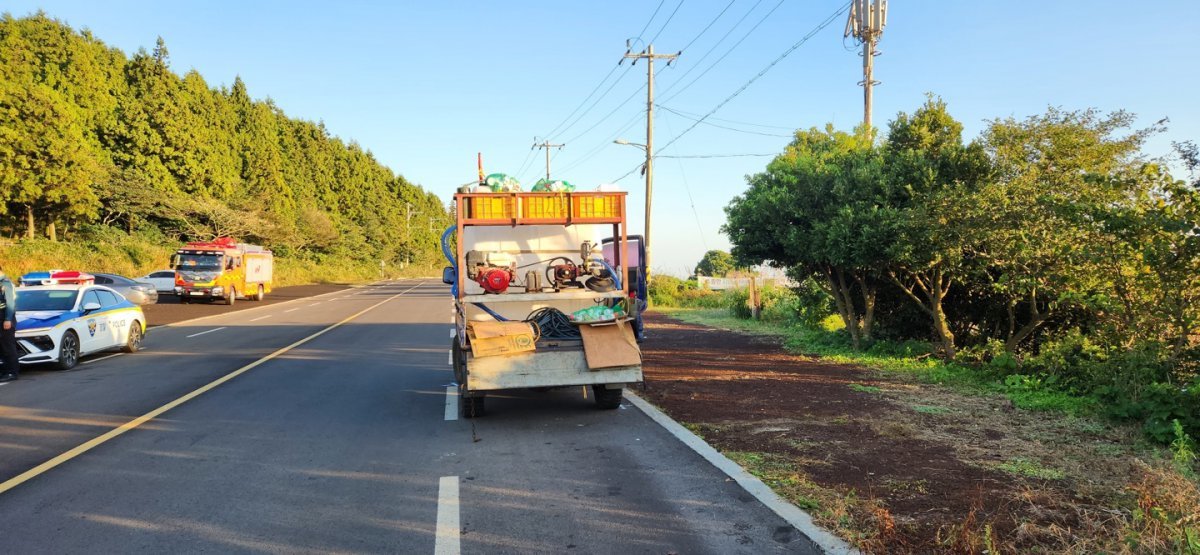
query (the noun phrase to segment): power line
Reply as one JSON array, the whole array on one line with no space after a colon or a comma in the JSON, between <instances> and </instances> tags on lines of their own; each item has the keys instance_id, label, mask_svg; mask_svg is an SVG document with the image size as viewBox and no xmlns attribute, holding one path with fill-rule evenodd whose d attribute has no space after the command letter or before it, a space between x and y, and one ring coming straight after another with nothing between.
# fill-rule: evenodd
<instances>
[{"instance_id":1,"label":"power line","mask_svg":"<svg viewBox=\"0 0 1200 555\"><path fill-rule=\"evenodd\" d=\"M789 126L762 124L714 117L710 117L709 120L723 122L731 124L739 125L772 129L778 129L790 131L794 131L794 127ZM672 108L659 104L658 106L682 116L698 118L702 115L677 108Z\"/></svg>"},{"instance_id":2,"label":"power line","mask_svg":"<svg viewBox=\"0 0 1200 555\"><path fill-rule=\"evenodd\" d=\"M778 156L778 153L746 153L742 154L719 154L697 155L656 155L655 158L672 159L698 159L721 158L752 157L769 157Z\"/></svg>"},{"instance_id":3,"label":"power line","mask_svg":"<svg viewBox=\"0 0 1200 555\"><path fill-rule=\"evenodd\" d=\"M734 25L727 30L716 43L698 59L693 62L687 71L684 72L676 81L664 88L663 95L669 92L697 68L743 23L754 11L761 4L763 0L758 0L743 16L736 21Z\"/></svg>"},{"instance_id":4,"label":"power line","mask_svg":"<svg viewBox=\"0 0 1200 555\"><path fill-rule=\"evenodd\" d=\"M557 136L557 133L564 132L578 121L577 119L565 128L561 127L568 122L594 96L615 72L619 69L620 65L618 64L617 66L613 66L610 70L592 90L564 119L554 126L553 130L543 135L547 137L553 137ZM665 0L660 0L660 2L637 37L639 41L661 8ZM610 86L592 106L599 102L600 98L607 94L615 85L615 82L614 85ZM585 110L585 113L580 115L579 120L587 113ZM625 76L622 74L618 79L618 81ZM591 107L587 110L590 111Z\"/></svg>"},{"instance_id":5,"label":"power line","mask_svg":"<svg viewBox=\"0 0 1200 555\"><path fill-rule=\"evenodd\" d=\"M720 13L717 14L696 36L692 38L682 50L682 51L686 51L718 21L737 0L731 0Z\"/></svg>"},{"instance_id":6,"label":"power line","mask_svg":"<svg viewBox=\"0 0 1200 555\"><path fill-rule=\"evenodd\" d=\"M646 23L642 30L638 34L636 38L640 40L643 37L645 32L648 28L665 2L665 0L660 0L658 5L652 14L650 18Z\"/></svg>"},{"instance_id":7,"label":"power line","mask_svg":"<svg viewBox=\"0 0 1200 555\"><path fill-rule=\"evenodd\" d=\"M694 199L691 193L690 188L683 165L681 160L677 160L680 170L683 183L697 226L701 241L705 248L705 251L709 250L701 221L695 206ZM671 129L669 122L664 122L670 131Z\"/></svg>"},{"instance_id":8,"label":"power line","mask_svg":"<svg viewBox=\"0 0 1200 555\"><path fill-rule=\"evenodd\" d=\"M848 2L820 23L796 43L782 53L742 86L681 133L669 141L661 149L665 149L691 131L710 116L714 114L729 102L739 95L776 65L847 11L850 6Z\"/></svg>"},{"instance_id":9,"label":"power line","mask_svg":"<svg viewBox=\"0 0 1200 555\"><path fill-rule=\"evenodd\" d=\"M756 135L772 137L790 138L794 135L784 134L759 132L759 131L744 130L726 126L719 125L708 121L701 122L713 127L742 133ZM695 117L687 116L672 109L658 104L657 106L680 117L694 121L702 121Z\"/></svg>"},{"instance_id":10,"label":"power line","mask_svg":"<svg viewBox=\"0 0 1200 555\"><path fill-rule=\"evenodd\" d=\"M658 37L670 22L683 4L685 0L680 0L680 1L672 12L667 19L647 44L653 44Z\"/></svg>"},{"instance_id":11,"label":"power line","mask_svg":"<svg viewBox=\"0 0 1200 555\"><path fill-rule=\"evenodd\" d=\"M718 65L748 38L752 35L757 28L763 23L783 4L784 0L781 0L769 11L733 45L725 53L691 81L668 97L663 99L664 103L678 96L692 86Z\"/></svg>"}]
</instances>

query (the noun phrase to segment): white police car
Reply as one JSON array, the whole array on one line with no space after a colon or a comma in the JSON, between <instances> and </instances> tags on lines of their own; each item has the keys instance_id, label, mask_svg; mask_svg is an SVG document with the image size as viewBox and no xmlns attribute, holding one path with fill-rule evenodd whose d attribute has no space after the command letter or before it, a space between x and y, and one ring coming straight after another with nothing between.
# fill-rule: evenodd
<instances>
[{"instance_id":1,"label":"white police car","mask_svg":"<svg viewBox=\"0 0 1200 555\"><path fill-rule=\"evenodd\" d=\"M22 278L22 285L16 292L17 343L21 364L53 363L60 369L66 370L75 367L82 355L117 348L132 353L140 349L145 330L145 316L140 308L107 287L94 285L92 276L75 272L52 272L46 277L29 275Z\"/></svg>"}]
</instances>

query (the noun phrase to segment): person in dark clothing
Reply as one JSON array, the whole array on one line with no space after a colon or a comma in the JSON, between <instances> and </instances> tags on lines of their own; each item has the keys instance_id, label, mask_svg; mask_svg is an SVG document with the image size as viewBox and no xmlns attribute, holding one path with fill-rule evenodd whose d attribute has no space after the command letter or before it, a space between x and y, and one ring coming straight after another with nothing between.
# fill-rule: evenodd
<instances>
[{"instance_id":1,"label":"person in dark clothing","mask_svg":"<svg viewBox=\"0 0 1200 555\"><path fill-rule=\"evenodd\" d=\"M16 294L14 285L2 271L0 271L0 313L4 319L0 327L0 361L4 362L0 371L0 383L17 380L19 372L19 357L16 339Z\"/></svg>"}]
</instances>

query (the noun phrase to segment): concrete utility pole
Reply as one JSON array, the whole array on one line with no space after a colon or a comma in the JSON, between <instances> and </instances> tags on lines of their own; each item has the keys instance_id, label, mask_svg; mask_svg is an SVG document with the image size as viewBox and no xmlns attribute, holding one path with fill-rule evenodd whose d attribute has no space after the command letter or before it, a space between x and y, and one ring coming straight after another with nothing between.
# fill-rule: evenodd
<instances>
[{"instance_id":1,"label":"concrete utility pole","mask_svg":"<svg viewBox=\"0 0 1200 555\"><path fill-rule=\"evenodd\" d=\"M635 54L627 50L622 59L632 59L635 66L638 59L643 59L647 60L647 137L645 147L646 159L643 169L645 176L645 224L643 238L647 278L650 272L650 238L651 216L653 173L653 141L654 103L654 59L667 59L669 65L680 55L681 51L674 54L655 54L653 44L649 44L643 52Z\"/></svg>"},{"instance_id":2,"label":"concrete utility pole","mask_svg":"<svg viewBox=\"0 0 1200 555\"><path fill-rule=\"evenodd\" d=\"M547 140L541 143L534 143L531 149L536 148L541 148L545 150L546 154L546 180L549 181L551 173L550 170L550 148L558 148L561 150L566 144L552 144Z\"/></svg>"},{"instance_id":3,"label":"concrete utility pole","mask_svg":"<svg viewBox=\"0 0 1200 555\"><path fill-rule=\"evenodd\" d=\"M873 97L873 86L880 83L873 79L873 58L879 54L876 50L876 46L887 22L887 0L853 0L846 27L844 37L852 36L863 44L863 73L864 79L858 84L864 87L864 124L870 132L872 121Z\"/></svg>"}]
</instances>

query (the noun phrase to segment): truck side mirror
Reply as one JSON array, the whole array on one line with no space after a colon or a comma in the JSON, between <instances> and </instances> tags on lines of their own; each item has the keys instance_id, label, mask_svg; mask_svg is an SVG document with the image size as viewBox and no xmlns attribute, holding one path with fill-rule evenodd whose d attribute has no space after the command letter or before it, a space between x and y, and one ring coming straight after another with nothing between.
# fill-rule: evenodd
<instances>
[{"instance_id":1,"label":"truck side mirror","mask_svg":"<svg viewBox=\"0 0 1200 555\"><path fill-rule=\"evenodd\" d=\"M174 254L170 257L169 268L175 269L179 266L179 262L180 258L178 254Z\"/></svg>"},{"instance_id":2,"label":"truck side mirror","mask_svg":"<svg viewBox=\"0 0 1200 555\"><path fill-rule=\"evenodd\" d=\"M452 285L456 283L457 279L455 268L450 266L443 268L442 280L444 284Z\"/></svg>"}]
</instances>

